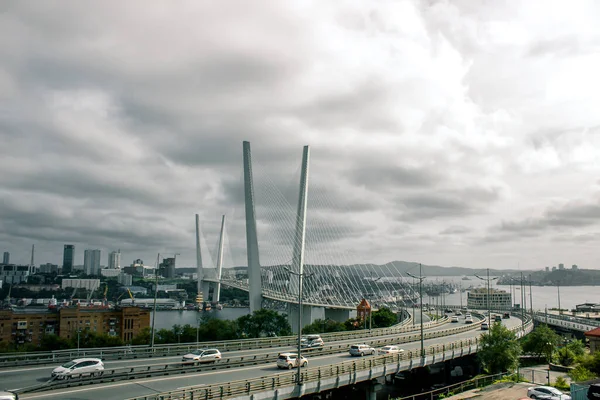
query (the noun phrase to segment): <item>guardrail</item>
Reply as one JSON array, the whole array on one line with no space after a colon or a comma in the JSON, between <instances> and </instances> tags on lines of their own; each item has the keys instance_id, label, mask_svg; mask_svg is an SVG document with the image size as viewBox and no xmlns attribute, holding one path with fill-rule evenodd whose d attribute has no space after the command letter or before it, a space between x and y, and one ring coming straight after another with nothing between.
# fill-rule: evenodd
<instances>
[{"instance_id":1,"label":"guardrail","mask_svg":"<svg viewBox=\"0 0 600 400\"><path fill-rule=\"evenodd\" d=\"M62 362L81 357L92 357L111 360L160 357L176 356L188 353L198 348L218 348L223 352L262 348L267 348L297 345L297 336L290 336L271 338L262 338L191 343L158 345L153 347L145 346L133 346L98 348L88 348L60 350L49 352L11 353L0 356L0 368L12 367L20 365L26 361L30 365L39 365ZM411 326L399 324L389 328L378 328L370 330L363 330L325 333L321 335L325 341L345 340L354 338L380 336L398 333L405 333L419 329L419 326ZM430 328L447 322L447 320L424 323L425 327ZM408 322L412 322L411 315Z\"/></svg>"},{"instance_id":2,"label":"guardrail","mask_svg":"<svg viewBox=\"0 0 600 400\"><path fill-rule=\"evenodd\" d=\"M195 373L209 370L228 369L244 366L276 362L279 352L256 356L236 357L223 359L219 362L208 365L192 365L179 363L146 365L137 367L124 367L104 370L92 376L88 374L72 375L67 379L61 380L54 378L43 384L19 389L19 393L37 392L69 387L142 378L147 378L158 375L162 376L172 374ZM424 332L424 340L452 335L479 328L483 319L473 324L466 324L461 326L443 330L430 332ZM366 340L360 342L376 347L392 344L399 344L412 342L420 340L420 333L398 337ZM311 354L324 355L338 353L349 350L349 344L339 344L304 350L305 354Z\"/></svg>"},{"instance_id":3,"label":"guardrail","mask_svg":"<svg viewBox=\"0 0 600 400\"><path fill-rule=\"evenodd\" d=\"M370 380L380 376L394 374L402 370L425 365L428 357L432 357L431 362L436 362L436 354L445 357L447 352L451 352L452 358L478 351L479 338L456 341L426 347L425 359L421 357L418 350L390 355L379 356L315 368L310 368L301 372L302 387L297 385L297 376L295 372L282 373L265 377L235 381L221 384L205 385L156 394L134 397L126 400L158 400L211 399L246 398L257 393L277 390L277 398L283 399L321 391L323 387L320 383L327 380L335 382L332 388L355 383L362 380ZM524 331L520 332L520 336L531 331L534 326L530 318L524 325ZM521 326L510 329L515 332L521 331ZM359 378L360 371L369 371L362 374L363 379ZM284 393L285 388L290 389Z\"/></svg>"},{"instance_id":4,"label":"guardrail","mask_svg":"<svg viewBox=\"0 0 600 400\"><path fill-rule=\"evenodd\" d=\"M543 321L546 319L551 319L560 320L577 324L581 325L585 325L593 327L600 327L600 321L596 320L570 316L568 315L559 315L550 313L538 312L534 312L536 319Z\"/></svg>"}]
</instances>

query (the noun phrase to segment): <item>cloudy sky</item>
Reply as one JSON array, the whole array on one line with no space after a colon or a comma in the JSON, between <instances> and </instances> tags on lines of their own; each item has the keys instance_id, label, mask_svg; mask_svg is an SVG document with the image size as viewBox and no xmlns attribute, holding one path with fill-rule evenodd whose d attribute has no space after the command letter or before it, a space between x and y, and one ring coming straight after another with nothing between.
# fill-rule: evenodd
<instances>
[{"instance_id":1,"label":"cloudy sky","mask_svg":"<svg viewBox=\"0 0 600 400\"><path fill-rule=\"evenodd\" d=\"M222 213L227 215L229 263L245 263L242 170L242 140L251 141L257 184L259 228L264 263L286 259L299 172L302 145L311 145L308 261L357 262L402 260L449 266L505 268L579 264L582 268L600 268L600 254L596 250L600 236L600 74L600 4L595 1L394 1L162 2L128 1L2 2L0 13L0 251L10 251L12 262L28 262L31 245L36 244L36 262L62 263L62 244L76 244L76 263L82 263L84 248L121 249L125 264L138 257L153 265L157 253L178 254L178 266L194 265L194 214L199 212L208 249L214 249Z\"/></svg>"}]
</instances>

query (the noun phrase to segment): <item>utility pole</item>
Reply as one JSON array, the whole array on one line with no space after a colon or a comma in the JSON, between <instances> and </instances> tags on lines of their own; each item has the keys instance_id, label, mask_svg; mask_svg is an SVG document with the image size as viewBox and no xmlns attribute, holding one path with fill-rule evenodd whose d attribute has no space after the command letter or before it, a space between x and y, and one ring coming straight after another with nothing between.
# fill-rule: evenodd
<instances>
[{"instance_id":1,"label":"utility pole","mask_svg":"<svg viewBox=\"0 0 600 400\"><path fill-rule=\"evenodd\" d=\"M153 314L151 332L151 342L150 347L153 348L155 341L155 332L156 310L157 299L158 289L158 268L160 256L160 253L158 253L156 262L155 275L155 286L153 306Z\"/></svg>"},{"instance_id":2,"label":"utility pole","mask_svg":"<svg viewBox=\"0 0 600 400\"><path fill-rule=\"evenodd\" d=\"M560 301L560 282L558 279L556 282L557 287L558 301L559 316L560 315L562 315L562 311Z\"/></svg>"},{"instance_id":3,"label":"utility pole","mask_svg":"<svg viewBox=\"0 0 600 400\"><path fill-rule=\"evenodd\" d=\"M487 293L486 300L488 316L488 327L491 328L491 320L490 299L490 281L492 281L498 279L498 277L490 278L489 275L489 267L487 270L487 278L483 278L477 275L474 275L479 279L487 282Z\"/></svg>"},{"instance_id":4,"label":"utility pole","mask_svg":"<svg viewBox=\"0 0 600 400\"><path fill-rule=\"evenodd\" d=\"M529 281L530 299L530 311L532 320L533 322L534 314L533 306L532 293L532 284L531 273L529 276Z\"/></svg>"},{"instance_id":5,"label":"utility pole","mask_svg":"<svg viewBox=\"0 0 600 400\"><path fill-rule=\"evenodd\" d=\"M413 275L407 272L408 275L414 278L419 280L419 284L420 306L420 327L421 341L420 339L421 346L421 350L420 354L423 359L425 356L424 343L423 320L423 307L422 284L423 280L427 277L422 276L422 266L420 262L419 267L419 276Z\"/></svg>"}]
</instances>

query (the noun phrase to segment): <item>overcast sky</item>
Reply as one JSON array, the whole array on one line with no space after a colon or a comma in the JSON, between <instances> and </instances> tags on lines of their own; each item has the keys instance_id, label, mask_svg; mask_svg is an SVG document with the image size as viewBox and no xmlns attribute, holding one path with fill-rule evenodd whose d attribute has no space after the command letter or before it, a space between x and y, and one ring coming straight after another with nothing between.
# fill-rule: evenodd
<instances>
[{"instance_id":1,"label":"overcast sky","mask_svg":"<svg viewBox=\"0 0 600 400\"><path fill-rule=\"evenodd\" d=\"M31 245L36 244L36 263L62 263L63 243L76 244L76 264L83 263L84 248L102 248L104 265L109 250L122 249L124 265L139 257L152 266L157 254L178 254L178 266L194 266L194 214L199 212L208 249L216 246L221 214L228 214L229 264L245 265L242 170L242 140L250 140L256 165L259 229L264 262L285 260L289 255L270 256L291 247L283 238L292 233L291 219L278 217L284 198L294 210L302 146L311 145L308 261L385 263L397 259L446 266L506 268L579 264L583 268L600 268L600 207L599 203L600 167L600 3L593 1L389 1L151 2L125 1L2 2L0 13L0 251L11 251L11 262L28 262ZM332 248L345 257L335 258Z\"/></svg>"}]
</instances>

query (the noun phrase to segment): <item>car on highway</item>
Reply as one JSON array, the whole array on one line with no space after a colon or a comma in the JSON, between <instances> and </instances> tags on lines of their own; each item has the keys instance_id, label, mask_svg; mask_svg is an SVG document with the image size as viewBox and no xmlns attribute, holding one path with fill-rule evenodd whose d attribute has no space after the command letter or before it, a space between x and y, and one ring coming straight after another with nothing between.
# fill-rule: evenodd
<instances>
[{"instance_id":1,"label":"car on highway","mask_svg":"<svg viewBox=\"0 0 600 400\"><path fill-rule=\"evenodd\" d=\"M398 346L392 345L388 345L379 349L378 352L380 354L388 354L403 353L404 351L404 349L402 349Z\"/></svg>"},{"instance_id":2,"label":"car on highway","mask_svg":"<svg viewBox=\"0 0 600 400\"><path fill-rule=\"evenodd\" d=\"M505 312L503 315L503 318L506 319L510 319L510 314L509 312Z\"/></svg>"},{"instance_id":3,"label":"car on highway","mask_svg":"<svg viewBox=\"0 0 600 400\"><path fill-rule=\"evenodd\" d=\"M455 316L462 316L462 313L460 311L456 311Z\"/></svg>"},{"instance_id":4,"label":"car on highway","mask_svg":"<svg viewBox=\"0 0 600 400\"><path fill-rule=\"evenodd\" d=\"M481 330L489 330L489 326L487 322L483 322L481 325Z\"/></svg>"},{"instance_id":5,"label":"car on highway","mask_svg":"<svg viewBox=\"0 0 600 400\"><path fill-rule=\"evenodd\" d=\"M532 399L555 400L572 400L571 396L563 393L559 390L553 387L547 386L539 386L533 387L528 388L527 396Z\"/></svg>"},{"instance_id":6,"label":"car on highway","mask_svg":"<svg viewBox=\"0 0 600 400\"><path fill-rule=\"evenodd\" d=\"M51 375L54 378L60 379L83 374L88 374L92 375L96 373L104 371L104 364L99 358L81 358L79 359L75 359L64 364L54 369Z\"/></svg>"},{"instance_id":7,"label":"car on highway","mask_svg":"<svg viewBox=\"0 0 600 400\"><path fill-rule=\"evenodd\" d=\"M281 369L290 369L298 367L299 362L301 367L307 367L308 363L307 359L302 355L299 360L297 353L280 353L277 360L277 367Z\"/></svg>"},{"instance_id":8,"label":"car on highway","mask_svg":"<svg viewBox=\"0 0 600 400\"><path fill-rule=\"evenodd\" d=\"M471 317L465 319L465 324L473 324L474 321L473 320Z\"/></svg>"},{"instance_id":9,"label":"car on highway","mask_svg":"<svg viewBox=\"0 0 600 400\"><path fill-rule=\"evenodd\" d=\"M451 319L451 323L458 323L459 321L459 320L458 316L452 316Z\"/></svg>"},{"instance_id":10,"label":"car on highway","mask_svg":"<svg viewBox=\"0 0 600 400\"><path fill-rule=\"evenodd\" d=\"M10 391L0 391L0 400L18 400L19 398L18 394Z\"/></svg>"},{"instance_id":11,"label":"car on highway","mask_svg":"<svg viewBox=\"0 0 600 400\"><path fill-rule=\"evenodd\" d=\"M315 348L322 347L324 346L324 342L320 335L306 335L301 337L301 347L304 348Z\"/></svg>"},{"instance_id":12,"label":"car on highway","mask_svg":"<svg viewBox=\"0 0 600 400\"><path fill-rule=\"evenodd\" d=\"M496 315L494 318L494 321L497 322L501 322L502 320L501 316L500 315Z\"/></svg>"},{"instance_id":13,"label":"car on highway","mask_svg":"<svg viewBox=\"0 0 600 400\"><path fill-rule=\"evenodd\" d=\"M356 345L351 345L349 351L350 355L353 356L363 356L366 354L374 355L377 351L372 347L368 345L364 344L358 344Z\"/></svg>"},{"instance_id":14,"label":"car on highway","mask_svg":"<svg viewBox=\"0 0 600 400\"><path fill-rule=\"evenodd\" d=\"M187 364L190 363L214 363L221 359L222 355L218 349L198 349L187 354L182 357L182 362Z\"/></svg>"}]
</instances>

